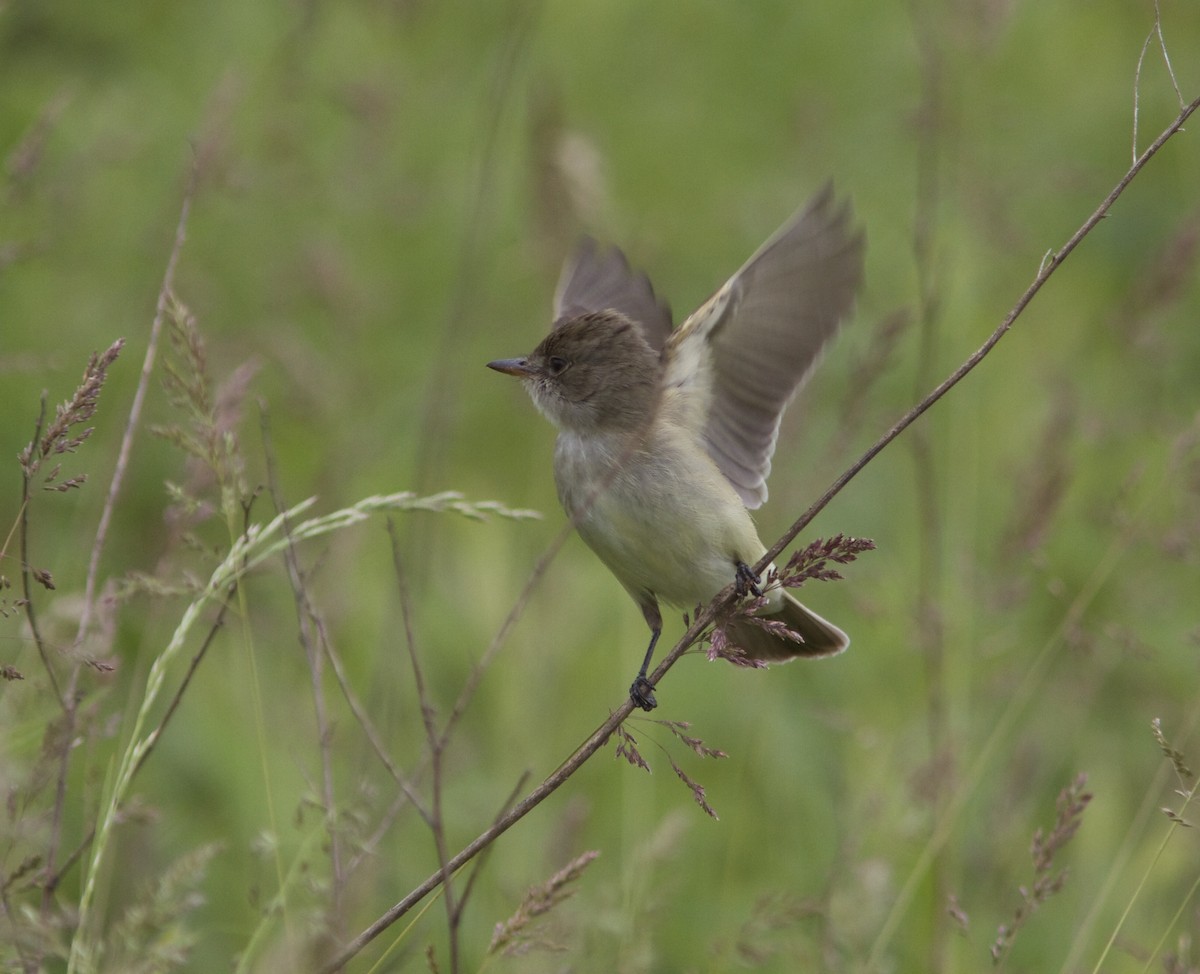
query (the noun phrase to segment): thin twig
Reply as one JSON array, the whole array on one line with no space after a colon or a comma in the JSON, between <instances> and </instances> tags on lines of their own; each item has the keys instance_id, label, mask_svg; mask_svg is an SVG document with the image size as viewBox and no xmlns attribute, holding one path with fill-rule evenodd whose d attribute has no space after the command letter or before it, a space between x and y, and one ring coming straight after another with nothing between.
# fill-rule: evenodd
<instances>
[{"instance_id":1,"label":"thin twig","mask_svg":"<svg viewBox=\"0 0 1200 974\"><path fill-rule=\"evenodd\" d=\"M914 427L907 441L913 457L918 538L916 547L915 598L916 640L925 675L926 718L932 787L929 802L934 819L944 815L947 779L939 772L951 749L948 722L945 634L938 598L944 578L942 526L944 522L935 434L928 423ZM917 321L920 329L913 393L917 397L937 378L940 316L943 301L936 244L937 212L941 196L941 139L946 123L943 101L943 61L939 45L939 31L920 3L914 3L912 16L920 58L921 92L918 109L916 173L917 181L912 246L917 282ZM947 913L934 911L929 965L931 974L946 970L951 930ZM934 903L944 903L951 892L947 864L939 859L932 872L932 898Z\"/></svg>"},{"instance_id":2,"label":"thin twig","mask_svg":"<svg viewBox=\"0 0 1200 974\"><path fill-rule=\"evenodd\" d=\"M124 430L116 462L91 550L74 649L78 652L84 641L91 623L100 561L119 494L123 484L153 367L159 338L178 261L186 235L186 228L196 184L196 168L193 162L182 202L173 245L159 292L141 373ZM62 748L58 758L58 777L50 838L48 842L45 868L47 876L55 875L57 853L61 839L61 823L66 794L66 782L78 703L78 683L83 663L77 659L72 668L67 689L62 698L66 709ZM50 908L50 897L47 891L43 897L43 913Z\"/></svg>"},{"instance_id":3,"label":"thin twig","mask_svg":"<svg viewBox=\"0 0 1200 974\"><path fill-rule=\"evenodd\" d=\"M236 586L236 581L228 592L200 646L197 650L158 724L147 736L148 745L135 762L133 776L143 767L181 703L183 696L218 632L222 629ZM94 822L82 840L70 855L65 858L56 872L45 880L46 891L53 893L69 870L77 863L94 838L96 826Z\"/></svg>"},{"instance_id":4,"label":"thin twig","mask_svg":"<svg viewBox=\"0 0 1200 974\"><path fill-rule=\"evenodd\" d=\"M465 884L459 901L458 908L460 915L463 911L487 860L491 847L481 853L475 861ZM513 788L500 806L493 821L493 826L507 812L517 800L521 792L525 788L531 773L527 770L522 772Z\"/></svg>"},{"instance_id":5,"label":"thin twig","mask_svg":"<svg viewBox=\"0 0 1200 974\"><path fill-rule=\"evenodd\" d=\"M20 528L19 541L22 587L24 600L24 612L29 624L30 631L55 696L65 713L70 713L70 706L64 697L37 620L32 582L32 571L29 559L29 513L32 496L32 478L29 469L22 463L22 497L19 519ZM44 389L41 398L39 412L31 442L36 445L41 438L46 416L47 393Z\"/></svg>"},{"instance_id":6,"label":"thin twig","mask_svg":"<svg viewBox=\"0 0 1200 974\"><path fill-rule=\"evenodd\" d=\"M1146 54L1152 41L1157 37L1169 78L1176 94L1181 111L1185 109L1185 100L1171 64L1163 32L1159 0L1154 1L1154 23L1144 42L1138 57L1135 69L1132 127L1132 157L1136 163L1138 154L1137 145L1140 105L1140 87L1141 73Z\"/></svg>"},{"instance_id":7,"label":"thin twig","mask_svg":"<svg viewBox=\"0 0 1200 974\"><path fill-rule=\"evenodd\" d=\"M298 636L304 650L309 670L322 775L321 798L326 830L330 844L330 862L332 874L332 921L329 927L335 935L341 935L346 874L344 869L341 830L339 826L333 772L332 743L333 734L326 704L322 668L323 654L313 638L313 629L317 626L318 614L309 596L304 574L301 570L290 521L285 514L282 529L288 543L284 553L284 560L297 614ZM277 473L277 465L271 437L269 413L264 404L260 407L260 426L265 458L268 486L277 513L284 515L288 508L284 500Z\"/></svg>"},{"instance_id":8,"label":"thin twig","mask_svg":"<svg viewBox=\"0 0 1200 974\"><path fill-rule=\"evenodd\" d=\"M419 808L418 803L402 790L396 794L374 830L371 834L359 842L356 850L347 867L347 874L353 875L362 863L373 857L379 845L390 830L396 819L405 806L410 804Z\"/></svg>"},{"instance_id":9,"label":"thin twig","mask_svg":"<svg viewBox=\"0 0 1200 974\"><path fill-rule=\"evenodd\" d=\"M791 527L787 530L754 567L760 575L829 502L841 490L892 441L977 366L1006 333L1049 278L1104 216L1141 169L1184 124L1200 105L1200 98L1189 104L1136 161L1099 206L1059 251L1044 261L1032 283L986 342L947 378L921 400L851 465ZM445 874L457 871L550 796L605 744L612 733L630 714L634 706L628 696L590 736L550 775L526 797L382 915L319 969L325 974L337 972L364 947L441 884ZM736 595L732 583L700 612L677 643L662 660L649 679L656 685Z\"/></svg>"},{"instance_id":10,"label":"thin twig","mask_svg":"<svg viewBox=\"0 0 1200 974\"><path fill-rule=\"evenodd\" d=\"M450 866L446 841L442 803L444 779L442 758L448 737L437 729L434 707L425 682L414 631L412 602L400 553L400 545L393 520L389 518L387 522L407 648L431 760L431 798L428 824L431 831L440 868L440 877L447 916L450 974L459 974L459 946L460 914L451 880L455 869Z\"/></svg>"},{"instance_id":11,"label":"thin twig","mask_svg":"<svg viewBox=\"0 0 1200 974\"><path fill-rule=\"evenodd\" d=\"M1079 227L1058 252L1050 254L1043 262L1035 278L1001 323L983 345L948 377L907 413L830 486L821 496L771 547L755 567L756 572L761 573L863 468L910 425L975 368L1008 331L1048 279L1105 216L1132 180L1169 139L1182 129L1187 120L1200 106L1200 97L1185 106L1177 117L1134 162L1131 167L1086 221Z\"/></svg>"},{"instance_id":12,"label":"thin twig","mask_svg":"<svg viewBox=\"0 0 1200 974\"><path fill-rule=\"evenodd\" d=\"M448 860L447 866L451 872L456 871L490 845L501 835L528 814L565 782L588 758L604 745L615 728L626 719L634 707L632 701L627 698L579 747L562 765L531 792L452 858ZM441 884L443 871L440 867L422 883L386 912L345 947L320 970L329 974L339 970L371 941ZM697 629L691 639L698 637L701 630Z\"/></svg>"},{"instance_id":13,"label":"thin twig","mask_svg":"<svg viewBox=\"0 0 1200 974\"><path fill-rule=\"evenodd\" d=\"M91 550L79 623L75 640L76 649L81 646L91 622L100 562L118 496L122 488L141 414L154 366L159 338L174 284L175 272L186 236L186 229L198 179L197 165L193 159L177 222L175 236L158 296L140 376L123 434L116 462Z\"/></svg>"},{"instance_id":14,"label":"thin twig","mask_svg":"<svg viewBox=\"0 0 1200 974\"><path fill-rule=\"evenodd\" d=\"M534 589L574 530L573 523L568 523L560 531L536 563L508 614L493 638L470 671L443 729L442 738L447 739L468 705L491 662L506 640L509 634L521 617Z\"/></svg>"},{"instance_id":15,"label":"thin twig","mask_svg":"<svg viewBox=\"0 0 1200 974\"><path fill-rule=\"evenodd\" d=\"M91 623L100 560L117 500L123 484L154 364L159 338L165 318L179 258L186 235L186 229L197 180L196 166L193 159L177 222L175 236L158 296L140 376L123 433L121 443L90 555L83 602L74 646L77 652L82 645ZM71 729L65 736L62 752L59 758L59 793L56 800L55 821L60 819L71 750L69 741L74 735L73 727L81 663L77 661L72 669L69 687L66 695L70 709L67 719ZM54 856L60 837L57 827L52 834L47 859L47 874L54 873ZM72 943L73 962L80 935ZM49 903L44 899L43 910L48 910Z\"/></svg>"},{"instance_id":16,"label":"thin twig","mask_svg":"<svg viewBox=\"0 0 1200 974\"><path fill-rule=\"evenodd\" d=\"M317 617L316 624L322 649L350 710L366 737L372 749L400 789L403 799L412 804L421 818L428 824L431 816L416 791L414 780L405 775L396 764L384 745L382 736L372 722L366 710L352 689L340 656L331 642L323 619ZM417 769L418 778L423 769Z\"/></svg>"}]
</instances>

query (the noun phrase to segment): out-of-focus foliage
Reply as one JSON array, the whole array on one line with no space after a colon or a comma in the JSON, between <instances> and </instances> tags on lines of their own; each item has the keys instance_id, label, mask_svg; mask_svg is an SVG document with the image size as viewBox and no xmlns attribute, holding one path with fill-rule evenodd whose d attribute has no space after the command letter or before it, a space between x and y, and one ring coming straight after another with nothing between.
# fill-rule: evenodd
<instances>
[{"instance_id":1,"label":"out-of-focus foliage","mask_svg":"<svg viewBox=\"0 0 1200 974\"><path fill-rule=\"evenodd\" d=\"M89 843L155 659L242 524L202 515L221 497L209 474L149 427L188 428L161 382L165 334L98 576L142 590L100 614L110 673L86 666L61 803L62 713L20 607L21 451L33 436L43 388L50 408L69 397L89 356L123 337L87 441L63 459L63 476L90 475L79 490L34 493L28 511L29 561L57 586L33 593L51 664L65 690L88 562L192 168L197 179L173 290L203 336L216 431L233 433L251 493L275 470L277 502L342 510L371 495L452 491L546 512L542 521L395 513L401 585L382 515L297 549L306 592L381 743L429 801L427 749L400 604L405 590L428 696L442 721L561 525L550 475L551 432L513 382L483 369L487 360L527 352L545 330L558 264L579 231L617 242L684 314L831 175L868 233L867 281L856 316L786 418L760 528L769 541L890 424L986 338L1037 272L1122 176L1140 152L1181 108L1158 41L1150 2L751 3L518 2L176 3L9 0L0 18L0 342L1 574L0 662L25 676L0 685L0 907L4 962L43 956L56 971L85 882L93 883L86 942L105 946L95 968L298 970L360 930L438 866L434 840L410 806L387 817L398 792L325 664L320 718L283 558L248 576L111 832L99 872ZM667 728L638 718L628 725L653 776L603 753L494 846L472 887L459 934L462 970L479 969L497 925L528 909L529 891L593 849L601 853L525 935L566 949L486 960L492 971L982 970L998 948L1010 970L1090 970L1116 933L1105 971L1195 970L1197 836L1160 813L1163 805L1194 821L1150 726L1155 718L1181 763L1200 763L1200 678L1200 142L1187 130L1156 157L980 368L850 484L809 532L873 537L879 548L803 598L852 634L852 650L835 660L748 673L690 655L662 683L658 713L729 756L705 761ZM573 538L556 557L481 680L442 757L444 839L452 853L487 826L526 771L543 778L620 702L645 645L641 615L600 564ZM360 971L399 937L384 970L449 970L445 909L437 902L402 939L397 925L349 967ZM1162 37L1185 101L1200 95L1200 4L1160 0ZM82 848L51 896L38 891L45 850ZM1029 859L1069 826L1080 772L1092 799L1049 865ZM173 691L198 645L188 644L166 677ZM668 754L721 817L704 816ZM266 523L275 501L262 489L248 517Z\"/></svg>"}]
</instances>

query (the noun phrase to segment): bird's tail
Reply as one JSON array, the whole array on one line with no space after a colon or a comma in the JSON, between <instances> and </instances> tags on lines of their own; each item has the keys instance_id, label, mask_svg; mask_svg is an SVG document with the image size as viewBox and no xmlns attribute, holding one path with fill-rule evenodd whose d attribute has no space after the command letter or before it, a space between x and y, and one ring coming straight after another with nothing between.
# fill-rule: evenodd
<instances>
[{"instance_id":1,"label":"bird's tail","mask_svg":"<svg viewBox=\"0 0 1200 974\"><path fill-rule=\"evenodd\" d=\"M744 620L736 620L730 624L727 631L731 642L743 650L750 659L768 662L785 662L801 657L816 658L837 655L849 646L849 637L839 628L810 610L788 593L783 592L784 603L780 611L760 616L764 621L779 621L803 638L800 643Z\"/></svg>"}]
</instances>

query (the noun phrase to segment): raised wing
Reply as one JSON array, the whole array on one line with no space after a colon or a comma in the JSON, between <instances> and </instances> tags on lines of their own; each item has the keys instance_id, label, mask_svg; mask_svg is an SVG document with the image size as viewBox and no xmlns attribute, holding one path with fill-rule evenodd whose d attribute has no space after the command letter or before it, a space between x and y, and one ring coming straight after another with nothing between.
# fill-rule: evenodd
<instances>
[{"instance_id":1,"label":"raised wing","mask_svg":"<svg viewBox=\"0 0 1200 974\"><path fill-rule=\"evenodd\" d=\"M832 184L828 184L760 249L735 275L671 335L667 348L666 385L691 398L704 415L702 430L708 451L748 508L757 508L767 499L766 485L783 410L817 363L822 350L850 310L863 274L864 236L852 230L849 204L835 205Z\"/></svg>"},{"instance_id":2,"label":"raised wing","mask_svg":"<svg viewBox=\"0 0 1200 974\"><path fill-rule=\"evenodd\" d=\"M662 350L672 329L672 320L669 306L657 297L646 275L632 270L620 250L613 248L601 251L593 239L585 237L563 269L555 296L554 309L555 326L581 314L612 309L618 311L639 325L646 340L655 350Z\"/></svg>"}]
</instances>

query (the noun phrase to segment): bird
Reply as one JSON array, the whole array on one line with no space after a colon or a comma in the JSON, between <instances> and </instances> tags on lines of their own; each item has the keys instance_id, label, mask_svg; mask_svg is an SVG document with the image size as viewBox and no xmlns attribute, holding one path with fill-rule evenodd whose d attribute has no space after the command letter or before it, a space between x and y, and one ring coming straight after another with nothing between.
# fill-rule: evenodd
<instances>
[{"instance_id":1,"label":"bird","mask_svg":"<svg viewBox=\"0 0 1200 974\"><path fill-rule=\"evenodd\" d=\"M662 630L661 602L687 610L710 601L731 583L758 596L757 617L786 624L800 642L735 616L726 635L752 661L765 663L837 655L849 646L847 633L809 609L777 583L764 585L751 567L766 553L750 513L768 499L767 482L783 412L851 311L863 278L865 234L854 226L849 202L837 202L832 183L827 183L677 328L646 275L632 269L622 252L585 237L565 264L555 293L552 329L529 355L488 362L488 368L519 378L539 411L558 429L553 467L559 501L580 535L636 602L651 632L650 644L629 693L634 705L648 712L658 705L647 671Z\"/></svg>"}]
</instances>

